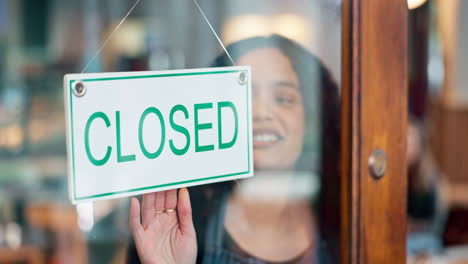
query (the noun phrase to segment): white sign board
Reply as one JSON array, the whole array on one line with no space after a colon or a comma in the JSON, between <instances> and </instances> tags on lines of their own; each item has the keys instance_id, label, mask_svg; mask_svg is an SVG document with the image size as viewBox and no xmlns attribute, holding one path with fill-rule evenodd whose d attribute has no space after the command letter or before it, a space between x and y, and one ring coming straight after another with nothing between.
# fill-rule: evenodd
<instances>
[{"instance_id":1,"label":"white sign board","mask_svg":"<svg viewBox=\"0 0 468 264\"><path fill-rule=\"evenodd\" d=\"M249 67L225 67L187 70L80 74L69 74L64 77L64 90L66 113L70 200L74 203L127 196L150 192L248 177L253 175L251 107L251 79Z\"/></svg>"}]
</instances>

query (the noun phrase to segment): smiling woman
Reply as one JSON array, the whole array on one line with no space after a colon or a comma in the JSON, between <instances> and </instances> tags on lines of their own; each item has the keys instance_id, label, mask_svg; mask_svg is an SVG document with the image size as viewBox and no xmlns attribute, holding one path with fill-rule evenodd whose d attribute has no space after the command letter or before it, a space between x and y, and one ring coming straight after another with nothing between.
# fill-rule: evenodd
<instances>
[{"instance_id":1,"label":"smiling woman","mask_svg":"<svg viewBox=\"0 0 468 264\"><path fill-rule=\"evenodd\" d=\"M130 223L136 248L129 252L129 262L138 261L138 257L144 263L164 262L173 263L193 263L196 259L201 263L244 263L252 260L256 263L326 263L331 255L324 247L323 236L319 221L319 212L312 195L297 196L294 187L300 178L299 173L305 173L310 178L318 177L322 179L339 174L338 115L338 89L328 71L317 58L297 43L277 35L267 37L255 37L239 41L228 46L227 50L238 65L248 65L252 67L253 148L255 177L243 180L236 185L229 182L192 188L192 206L187 191L182 189L177 196L176 190L144 195L141 208L137 200L132 200ZM231 65L227 55L220 55L212 66L220 67ZM267 192L260 193L256 191L266 187Z\"/></svg>"},{"instance_id":2,"label":"smiling woman","mask_svg":"<svg viewBox=\"0 0 468 264\"><path fill-rule=\"evenodd\" d=\"M302 151L303 140L305 129L305 116L303 104L303 100L298 77L293 68L288 58L278 49L272 47L270 48L263 48L257 51L248 53L240 57L238 61L239 65L249 65L252 67L253 85L253 103L252 101L253 114L254 164L256 169L292 169Z\"/></svg>"}]
</instances>

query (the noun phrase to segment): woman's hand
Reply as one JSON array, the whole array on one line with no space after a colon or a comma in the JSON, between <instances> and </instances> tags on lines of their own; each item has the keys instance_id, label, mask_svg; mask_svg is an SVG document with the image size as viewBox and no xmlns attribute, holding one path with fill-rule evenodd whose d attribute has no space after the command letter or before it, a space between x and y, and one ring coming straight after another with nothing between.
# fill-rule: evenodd
<instances>
[{"instance_id":1,"label":"woman's hand","mask_svg":"<svg viewBox=\"0 0 468 264\"><path fill-rule=\"evenodd\" d=\"M141 215L142 215L142 222L140 222L140 204L136 198L132 198L131 202L130 217L130 225L132 234L134 238L138 254L142 263L149 264L171 263L184 264L195 263L197 252L197 246L195 230L193 225L192 216L192 212L189 195L187 188L182 188L177 195L177 190L172 190L153 193L143 195Z\"/></svg>"}]
</instances>

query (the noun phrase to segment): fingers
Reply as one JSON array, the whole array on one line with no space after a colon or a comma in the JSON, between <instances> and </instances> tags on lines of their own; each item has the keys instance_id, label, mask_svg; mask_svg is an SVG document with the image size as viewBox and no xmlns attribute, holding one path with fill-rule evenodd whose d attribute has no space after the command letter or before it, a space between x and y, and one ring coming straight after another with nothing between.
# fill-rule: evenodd
<instances>
[{"instance_id":1,"label":"fingers","mask_svg":"<svg viewBox=\"0 0 468 264\"><path fill-rule=\"evenodd\" d=\"M175 209L177 206L177 189L172 189L174 190L169 190L165 192L165 203L164 207L166 210Z\"/></svg>"},{"instance_id":2,"label":"fingers","mask_svg":"<svg viewBox=\"0 0 468 264\"><path fill-rule=\"evenodd\" d=\"M193 234L194 234L194 230L192 218L192 210L190 200L189 193L187 188L182 188L179 192L178 200L177 205L177 209L179 220L179 225L182 233Z\"/></svg>"},{"instance_id":3,"label":"fingers","mask_svg":"<svg viewBox=\"0 0 468 264\"><path fill-rule=\"evenodd\" d=\"M157 192L156 195L154 202L154 211L161 211L165 209L165 191L160 191L162 192Z\"/></svg>"},{"instance_id":4,"label":"fingers","mask_svg":"<svg viewBox=\"0 0 468 264\"><path fill-rule=\"evenodd\" d=\"M134 237L134 238L137 243L140 239L142 230L142 226L140 222L140 207L139 202L136 198L132 198L131 201L130 214L130 218L129 220L130 224L130 228Z\"/></svg>"},{"instance_id":5,"label":"fingers","mask_svg":"<svg viewBox=\"0 0 468 264\"><path fill-rule=\"evenodd\" d=\"M151 222L154 218L154 209L155 193L149 193L143 195L142 204L142 219L143 227L147 227Z\"/></svg>"}]
</instances>

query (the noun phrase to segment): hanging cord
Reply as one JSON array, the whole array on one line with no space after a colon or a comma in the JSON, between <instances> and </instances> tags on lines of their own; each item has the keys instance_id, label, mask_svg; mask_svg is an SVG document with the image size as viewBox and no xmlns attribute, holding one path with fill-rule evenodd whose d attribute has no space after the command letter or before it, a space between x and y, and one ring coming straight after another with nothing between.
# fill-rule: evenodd
<instances>
[{"instance_id":1,"label":"hanging cord","mask_svg":"<svg viewBox=\"0 0 468 264\"><path fill-rule=\"evenodd\" d=\"M141 0L136 0L136 1L127 13L122 19L116 27L107 38L103 43L97 52L89 61L86 65L81 72L82 73L84 73L89 66L94 60L101 52L108 42L113 36L120 27L124 22L137 5Z\"/></svg>"},{"instance_id":2,"label":"hanging cord","mask_svg":"<svg viewBox=\"0 0 468 264\"><path fill-rule=\"evenodd\" d=\"M193 0L199 11L205 20L212 32L215 36L219 43L222 47L230 60L232 63L234 67L236 64L229 53L219 37L214 29L198 3L196 0Z\"/></svg>"},{"instance_id":3,"label":"hanging cord","mask_svg":"<svg viewBox=\"0 0 468 264\"><path fill-rule=\"evenodd\" d=\"M118 30L141 0L136 0L132 7L130 9L115 28L106 39L96 53L89 61L85 66L81 72L81 73L85 73L87 69L95 59L101 52L110 40ZM233 65L235 66L236 64L227 50L225 46L207 18L202 9L196 0L193 0L194 3L203 17L209 27L219 43L225 52L232 64Z\"/></svg>"}]
</instances>

